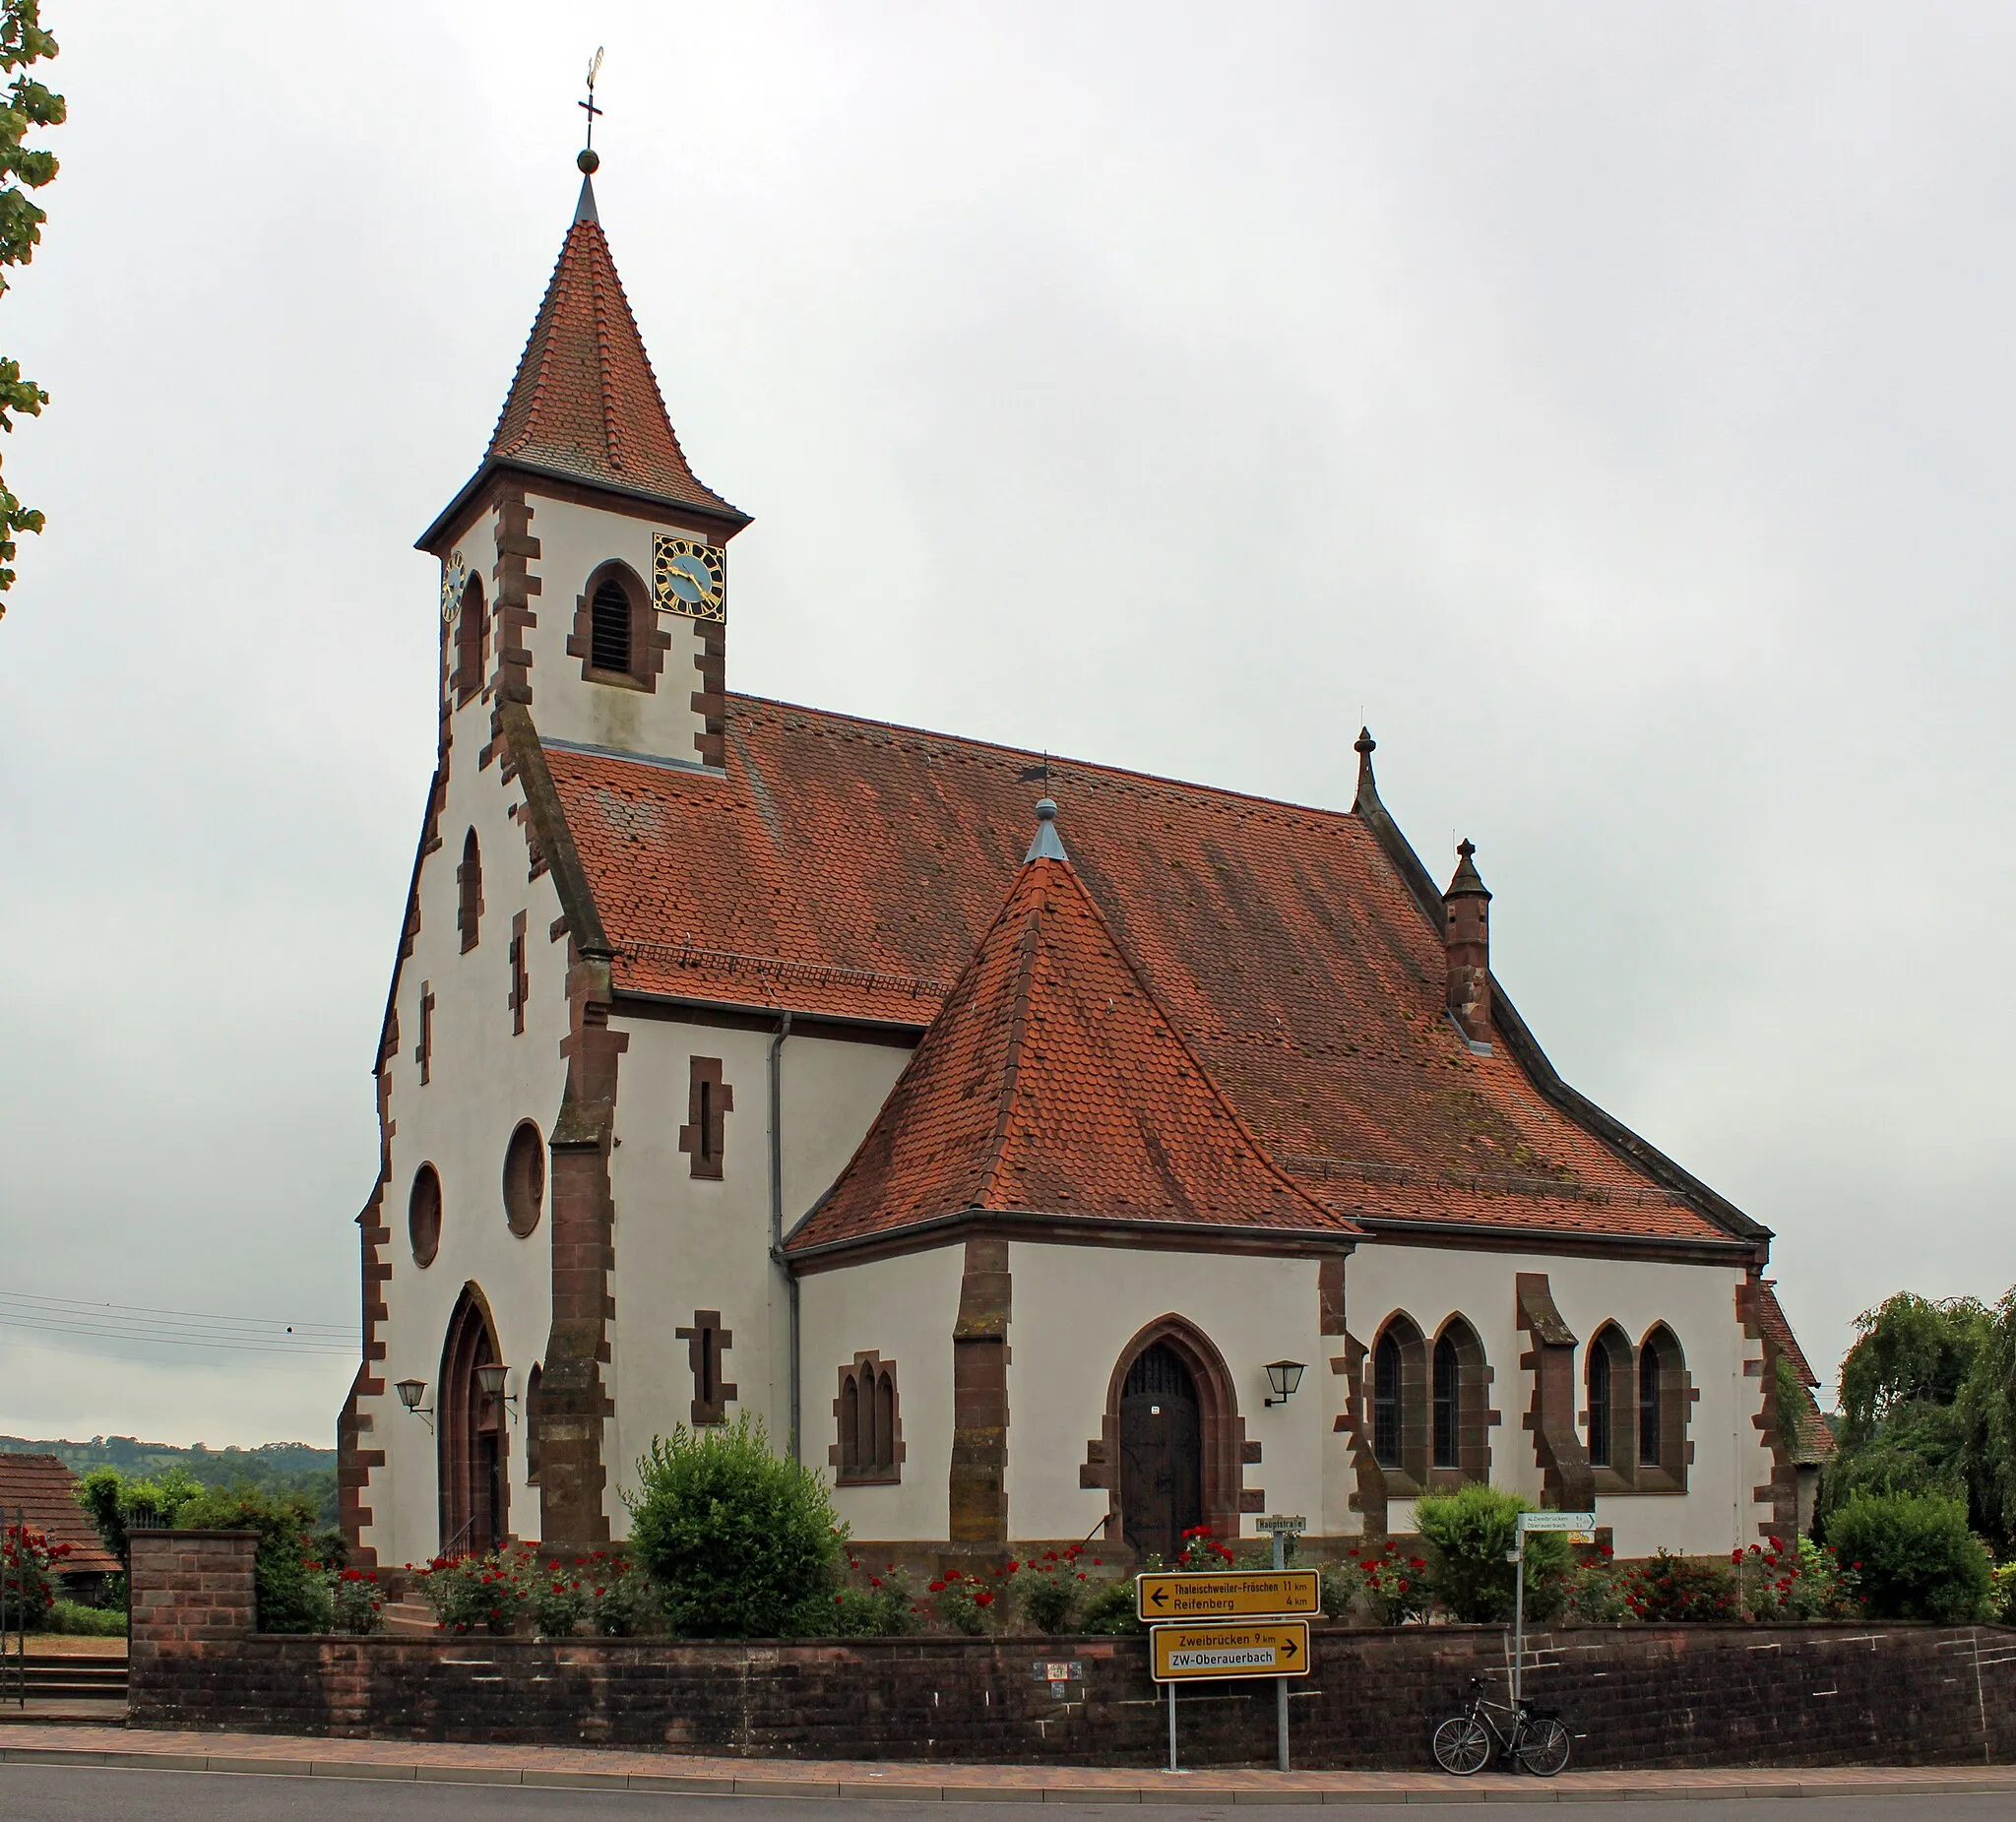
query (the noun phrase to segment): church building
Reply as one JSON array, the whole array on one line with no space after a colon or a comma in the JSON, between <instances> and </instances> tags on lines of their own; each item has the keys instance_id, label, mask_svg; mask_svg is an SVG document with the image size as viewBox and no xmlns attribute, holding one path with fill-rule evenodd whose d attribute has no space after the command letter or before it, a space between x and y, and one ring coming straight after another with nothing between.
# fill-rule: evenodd
<instances>
[{"instance_id":1,"label":"church building","mask_svg":"<svg viewBox=\"0 0 2016 1822\"><path fill-rule=\"evenodd\" d=\"M439 563L439 737L377 1056L379 1174L360 1222L363 1357L340 1420L342 1520L358 1561L395 1564L532 1539L560 1549L623 1539L638 1457L672 1428L760 1416L776 1446L823 1473L856 1540L941 1560L1095 1539L1116 1557L1173 1554L1189 1526L1237 1537L1269 1510L1304 1515L1318 1552L1411 1529L1418 1496L1480 1479L1600 1517L1620 1554L1727 1551L1796 1524L1799 1457L1779 1431L1778 1361L1797 1354L1766 1275L1770 1232L1561 1080L1491 972L1488 893L1467 842L1439 886L1380 801L1365 732L1349 808L1308 807L730 692L728 549L751 520L697 478L668 418L587 179L482 463L418 540Z\"/></svg>"}]
</instances>

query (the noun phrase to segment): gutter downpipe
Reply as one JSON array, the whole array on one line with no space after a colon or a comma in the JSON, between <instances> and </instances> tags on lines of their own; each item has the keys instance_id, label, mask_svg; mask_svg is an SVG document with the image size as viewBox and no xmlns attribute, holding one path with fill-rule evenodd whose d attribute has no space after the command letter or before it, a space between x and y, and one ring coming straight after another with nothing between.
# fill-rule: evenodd
<instances>
[{"instance_id":1,"label":"gutter downpipe","mask_svg":"<svg viewBox=\"0 0 2016 1822\"><path fill-rule=\"evenodd\" d=\"M801 1461L800 1428L800 1333L799 1285L784 1254L784 1204L782 1139L782 1047L790 1034L792 1014L786 1010L768 1048L770 1114L770 1175L771 1260L785 1275L788 1291L788 1434L790 1458L795 1465Z\"/></svg>"}]
</instances>

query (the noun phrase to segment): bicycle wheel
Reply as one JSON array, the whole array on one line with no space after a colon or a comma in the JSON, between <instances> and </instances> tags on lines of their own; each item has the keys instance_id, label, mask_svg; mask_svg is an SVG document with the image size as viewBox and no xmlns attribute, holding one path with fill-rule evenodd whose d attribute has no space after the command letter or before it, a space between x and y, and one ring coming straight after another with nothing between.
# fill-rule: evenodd
<instances>
[{"instance_id":1,"label":"bicycle wheel","mask_svg":"<svg viewBox=\"0 0 2016 1822\"><path fill-rule=\"evenodd\" d=\"M1541 1717L1532 1721L1519 1745L1516 1755L1519 1762L1527 1771L1537 1776L1549 1778L1557 1775L1568 1766L1571 1750L1571 1737L1563 1723L1553 1717Z\"/></svg>"},{"instance_id":2,"label":"bicycle wheel","mask_svg":"<svg viewBox=\"0 0 2016 1822\"><path fill-rule=\"evenodd\" d=\"M1491 1755L1491 1735L1481 1721L1472 1714L1460 1714L1446 1720L1436 1728L1432 1740L1433 1756L1443 1771L1464 1778L1478 1773L1488 1763Z\"/></svg>"}]
</instances>

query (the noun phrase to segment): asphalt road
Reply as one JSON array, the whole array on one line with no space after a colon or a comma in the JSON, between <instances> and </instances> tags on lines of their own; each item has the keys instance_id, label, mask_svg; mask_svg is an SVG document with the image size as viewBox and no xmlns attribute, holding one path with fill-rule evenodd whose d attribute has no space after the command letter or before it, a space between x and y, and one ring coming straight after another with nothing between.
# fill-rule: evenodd
<instances>
[{"instance_id":1,"label":"asphalt road","mask_svg":"<svg viewBox=\"0 0 2016 1822\"><path fill-rule=\"evenodd\" d=\"M657 1822L1006 1822L999 1804L641 1794L207 1773L187 1773L0 1764L0 1816L11 1822L105 1822L106 1818L145 1818L147 1822L265 1822L269 1818L345 1822L537 1822L579 1817L595 1822L652 1818ZM1585 1822L1767 1822L1774 1817L1789 1822L2016 1822L2016 1794L1796 1799L1791 1818L1784 1818L1783 1799L1575 1802L1570 1814ZM1157 1804L1153 1812L1173 1822L1191 1818L1255 1818L1250 1806ZM1041 1814L1067 1822L1113 1822L1114 1805L1044 1804Z\"/></svg>"}]
</instances>

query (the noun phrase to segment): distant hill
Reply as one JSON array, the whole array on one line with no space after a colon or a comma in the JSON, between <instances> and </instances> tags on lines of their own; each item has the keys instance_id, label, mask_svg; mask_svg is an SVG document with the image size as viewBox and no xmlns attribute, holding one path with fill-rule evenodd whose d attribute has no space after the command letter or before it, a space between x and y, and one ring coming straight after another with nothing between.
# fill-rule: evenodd
<instances>
[{"instance_id":1,"label":"distant hill","mask_svg":"<svg viewBox=\"0 0 2016 1822\"><path fill-rule=\"evenodd\" d=\"M212 1450L201 1445L185 1448L128 1437L96 1437L88 1442L29 1439L0 1435L0 1453L53 1454L78 1475L108 1465L131 1476L150 1477L170 1466L180 1466L204 1483L228 1486L247 1480L266 1490L298 1494L311 1502L327 1525L336 1523L336 1450L286 1442Z\"/></svg>"}]
</instances>

